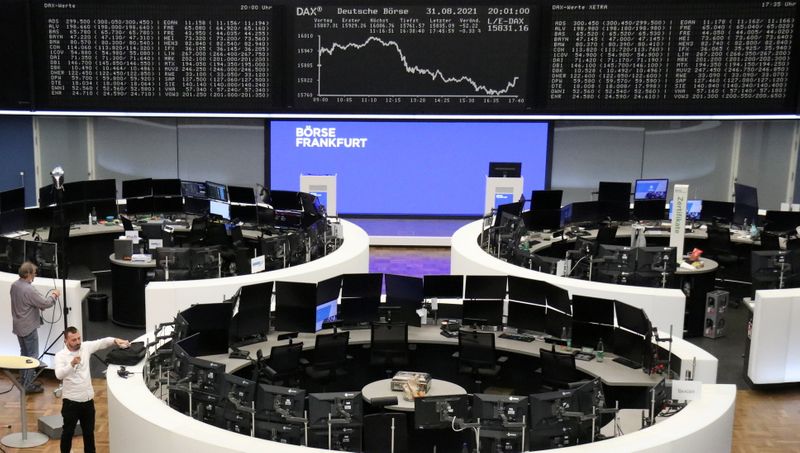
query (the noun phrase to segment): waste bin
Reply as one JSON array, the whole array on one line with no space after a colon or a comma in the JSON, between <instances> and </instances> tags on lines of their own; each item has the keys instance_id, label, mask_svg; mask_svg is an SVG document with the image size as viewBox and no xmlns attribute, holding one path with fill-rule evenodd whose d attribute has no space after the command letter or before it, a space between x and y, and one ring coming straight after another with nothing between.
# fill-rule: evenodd
<instances>
[{"instance_id":1,"label":"waste bin","mask_svg":"<svg viewBox=\"0 0 800 453\"><path fill-rule=\"evenodd\" d=\"M88 320L94 322L106 321L108 318L108 295L101 293L95 293L87 295L88 311Z\"/></svg>"}]
</instances>

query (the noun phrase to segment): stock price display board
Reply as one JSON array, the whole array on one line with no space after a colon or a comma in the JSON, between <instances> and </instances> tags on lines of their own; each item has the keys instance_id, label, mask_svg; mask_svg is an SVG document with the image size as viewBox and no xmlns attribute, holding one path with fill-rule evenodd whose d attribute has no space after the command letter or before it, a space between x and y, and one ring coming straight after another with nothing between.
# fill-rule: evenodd
<instances>
[{"instance_id":1,"label":"stock price display board","mask_svg":"<svg viewBox=\"0 0 800 453\"><path fill-rule=\"evenodd\" d=\"M274 16L273 7L263 0L224 1L176 0L161 2L146 0L35 0L32 12L34 47L35 97L37 109L70 109L176 111L242 112L268 110L273 100L274 84L272 73Z\"/></svg>"},{"instance_id":2,"label":"stock price display board","mask_svg":"<svg viewBox=\"0 0 800 453\"><path fill-rule=\"evenodd\" d=\"M556 1L546 8L545 19L546 34L542 70L544 79L542 101L548 111L624 113L770 113L793 113L797 98L797 1L727 1L706 2L675 0L669 2L611 1L606 2Z\"/></svg>"},{"instance_id":3,"label":"stock price display board","mask_svg":"<svg viewBox=\"0 0 800 453\"><path fill-rule=\"evenodd\" d=\"M343 111L447 112L456 111L517 112L527 108L531 41L534 8L530 5L454 5L342 6L331 5L295 7L293 13L293 108L304 111Z\"/></svg>"}]
</instances>

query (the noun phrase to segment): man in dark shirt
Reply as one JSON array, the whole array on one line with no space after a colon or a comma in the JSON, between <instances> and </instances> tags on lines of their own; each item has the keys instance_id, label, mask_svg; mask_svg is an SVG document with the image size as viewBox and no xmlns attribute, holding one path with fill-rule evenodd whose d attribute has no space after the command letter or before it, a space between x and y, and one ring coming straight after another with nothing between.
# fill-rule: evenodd
<instances>
[{"instance_id":1,"label":"man in dark shirt","mask_svg":"<svg viewBox=\"0 0 800 453\"><path fill-rule=\"evenodd\" d=\"M18 273L20 278L12 284L10 291L13 332L18 338L20 346L20 355L39 359L38 328L42 324L41 311L51 307L60 296L60 292L56 289L51 290L45 299L32 285L37 271L37 266L30 262L25 262L20 267ZM42 386L33 382L35 375L35 370L23 370L21 374L21 383L25 386L28 393L42 392Z\"/></svg>"}]
</instances>

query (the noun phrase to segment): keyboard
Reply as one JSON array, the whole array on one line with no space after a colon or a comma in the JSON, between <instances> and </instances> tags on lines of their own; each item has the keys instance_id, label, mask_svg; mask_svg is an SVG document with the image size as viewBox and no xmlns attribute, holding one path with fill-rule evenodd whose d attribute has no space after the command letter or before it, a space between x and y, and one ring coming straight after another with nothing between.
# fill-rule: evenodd
<instances>
[{"instance_id":1,"label":"keyboard","mask_svg":"<svg viewBox=\"0 0 800 453\"><path fill-rule=\"evenodd\" d=\"M612 359L615 362L634 369L638 369L642 368L642 364L626 358L624 357L616 357Z\"/></svg>"},{"instance_id":2,"label":"keyboard","mask_svg":"<svg viewBox=\"0 0 800 453\"><path fill-rule=\"evenodd\" d=\"M512 340L516 341L527 342L531 342L535 340L535 338L531 336L525 335L507 333L503 333L499 335L499 338Z\"/></svg>"}]
</instances>

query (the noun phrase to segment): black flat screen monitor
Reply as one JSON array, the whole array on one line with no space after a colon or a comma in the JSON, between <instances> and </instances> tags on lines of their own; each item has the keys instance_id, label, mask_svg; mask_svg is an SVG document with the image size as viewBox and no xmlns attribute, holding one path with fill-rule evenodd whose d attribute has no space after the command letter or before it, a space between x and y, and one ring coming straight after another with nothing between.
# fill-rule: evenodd
<instances>
[{"instance_id":1,"label":"black flat screen monitor","mask_svg":"<svg viewBox=\"0 0 800 453\"><path fill-rule=\"evenodd\" d=\"M758 217L758 208L754 206L736 203L734 206L734 214L732 224L739 225L747 224L748 225L754 224L758 225L760 223Z\"/></svg>"},{"instance_id":2,"label":"black flat screen monitor","mask_svg":"<svg viewBox=\"0 0 800 453\"><path fill-rule=\"evenodd\" d=\"M153 198L148 196L149 197L137 198L130 198L126 199L126 213L132 215L139 215L144 214L148 215L152 213L154 205Z\"/></svg>"},{"instance_id":3,"label":"black flat screen monitor","mask_svg":"<svg viewBox=\"0 0 800 453\"><path fill-rule=\"evenodd\" d=\"M323 326L327 323L338 321L338 300L334 298L326 302L318 303L315 310L315 331L318 332L323 329Z\"/></svg>"},{"instance_id":4,"label":"black flat screen monitor","mask_svg":"<svg viewBox=\"0 0 800 453\"><path fill-rule=\"evenodd\" d=\"M633 333L622 329L616 329L614 333L614 338L613 349L608 349L618 356L624 357L640 365L647 363L647 355L651 354L650 347L649 336L644 336L637 333Z\"/></svg>"},{"instance_id":5,"label":"black flat screen monitor","mask_svg":"<svg viewBox=\"0 0 800 453\"><path fill-rule=\"evenodd\" d=\"M484 394L477 393L473 395L472 408L472 419L481 419L481 422L488 421L496 423L519 423L523 422L523 418L528 416L528 396ZM525 420L527 425L527 418Z\"/></svg>"},{"instance_id":6,"label":"black flat screen monitor","mask_svg":"<svg viewBox=\"0 0 800 453\"><path fill-rule=\"evenodd\" d=\"M203 199L207 198L206 193L206 187L204 182L194 181L181 181L181 194L185 197L190 197Z\"/></svg>"},{"instance_id":7,"label":"black flat screen monitor","mask_svg":"<svg viewBox=\"0 0 800 453\"><path fill-rule=\"evenodd\" d=\"M546 308L543 306L520 302L509 301L508 306L508 311L507 326L522 331L546 332Z\"/></svg>"},{"instance_id":8,"label":"black flat screen monitor","mask_svg":"<svg viewBox=\"0 0 800 453\"><path fill-rule=\"evenodd\" d=\"M467 320L474 320L478 325L499 326L503 325L503 299L464 299L463 304L462 319Z\"/></svg>"},{"instance_id":9,"label":"black flat screen monitor","mask_svg":"<svg viewBox=\"0 0 800 453\"><path fill-rule=\"evenodd\" d=\"M753 251L751 255L751 274L754 279L761 280L772 275L776 284L779 283L781 273L783 273L784 283L784 287L789 286L789 278L799 271L798 266L800 266L800 251L796 250L763 250L759 251ZM760 289L772 288L774 286L762 286Z\"/></svg>"},{"instance_id":10,"label":"black flat screen monitor","mask_svg":"<svg viewBox=\"0 0 800 453\"><path fill-rule=\"evenodd\" d=\"M598 221L600 217L599 208L601 203L593 201L589 201L585 202L574 202L562 208L562 225L573 224L594 223Z\"/></svg>"},{"instance_id":11,"label":"black flat screen monitor","mask_svg":"<svg viewBox=\"0 0 800 453\"><path fill-rule=\"evenodd\" d=\"M605 201L617 201L630 202L631 190L631 182L614 182L600 181L598 187L598 201L604 202Z\"/></svg>"},{"instance_id":12,"label":"black flat screen monitor","mask_svg":"<svg viewBox=\"0 0 800 453\"><path fill-rule=\"evenodd\" d=\"M618 326L643 335L648 334L652 328L649 319L643 309L629 305L619 301L614 301L616 317Z\"/></svg>"},{"instance_id":13,"label":"black flat screen monitor","mask_svg":"<svg viewBox=\"0 0 800 453\"><path fill-rule=\"evenodd\" d=\"M674 273L677 267L677 249L674 247L658 247L652 246L650 247L644 247L636 249L637 255L636 260L637 273L648 274L658 274L665 273L670 274Z\"/></svg>"},{"instance_id":14,"label":"black flat screen monitor","mask_svg":"<svg viewBox=\"0 0 800 453\"><path fill-rule=\"evenodd\" d=\"M578 295L574 295L572 301L573 317L575 321L603 323L601 324L614 325L614 300Z\"/></svg>"},{"instance_id":15,"label":"black flat screen monitor","mask_svg":"<svg viewBox=\"0 0 800 453\"><path fill-rule=\"evenodd\" d=\"M25 197L24 188L18 188L16 189L8 190L0 193L0 212L6 212L24 209L25 207Z\"/></svg>"},{"instance_id":16,"label":"black flat screen monitor","mask_svg":"<svg viewBox=\"0 0 800 453\"><path fill-rule=\"evenodd\" d=\"M532 210L523 212L521 216L526 229L532 231L557 230L561 225L561 209L540 209L538 210Z\"/></svg>"},{"instance_id":17,"label":"black flat screen monitor","mask_svg":"<svg viewBox=\"0 0 800 453\"><path fill-rule=\"evenodd\" d=\"M269 203L275 210L292 210L301 211L303 208L301 198L298 192L281 190L269 190Z\"/></svg>"},{"instance_id":18,"label":"black flat screen monitor","mask_svg":"<svg viewBox=\"0 0 800 453\"><path fill-rule=\"evenodd\" d=\"M499 205L496 212L493 225L497 227L504 225L511 221L511 219L521 217L524 204L524 202L513 202L515 203L510 203Z\"/></svg>"},{"instance_id":19,"label":"black flat screen monitor","mask_svg":"<svg viewBox=\"0 0 800 453\"><path fill-rule=\"evenodd\" d=\"M319 304L327 302L339 298L341 287L341 276L336 276L317 283L316 296L316 303Z\"/></svg>"},{"instance_id":20,"label":"black flat screen monitor","mask_svg":"<svg viewBox=\"0 0 800 453\"><path fill-rule=\"evenodd\" d=\"M211 200L216 200L222 202L229 202L228 197L227 186L224 184L208 181L206 181L205 184L206 197Z\"/></svg>"},{"instance_id":21,"label":"black flat screen monitor","mask_svg":"<svg viewBox=\"0 0 800 453\"><path fill-rule=\"evenodd\" d=\"M603 261L597 266L604 269L613 270L620 272L627 272L632 274L635 270L636 260L636 250L628 246L617 245L601 244L598 248L597 258Z\"/></svg>"},{"instance_id":22,"label":"black flat screen monitor","mask_svg":"<svg viewBox=\"0 0 800 453\"><path fill-rule=\"evenodd\" d=\"M463 395L453 395L431 396L414 399L414 421L416 429L450 429L454 417L465 421L469 416L469 396L465 394Z\"/></svg>"},{"instance_id":23,"label":"black flat screen monitor","mask_svg":"<svg viewBox=\"0 0 800 453\"><path fill-rule=\"evenodd\" d=\"M304 428L302 424L283 423L277 422L272 422L256 419L254 433L255 437L280 443L296 445L302 445L304 437Z\"/></svg>"},{"instance_id":24,"label":"black flat screen monitor","mask_svg":"<svg viewBox=\"0 0 800 453\"><path fill-rule=\"evenodd\" d=\"M152 179L152 192L153 196L182 196L182 184L180 179L176 179Z\"/></svg>"},{"instance_id":25,"label":"black flat screen monitor","mask_svg":"<svg viewBox=\"0 0 800 453\"><path fill-rule=\"evenodd\" d=\"M560 210L563 194L563 190L533 190L531 194L530 210L536 210L543 209L547 210L552 209Z\"/></svg>"},{"instance_id":26,"label":"black flat screen monitor","mask_svg":"<svg viewBox=\"0 0 800 453\"><path fill-rule=\"evenodd\" d=\"M316 307L316 291L317 285L312 283L288 282L279 282L275 282L276 308L275 328L280 331L314 333L315 329Z\"/></svg>"},{"instance_id":27,"label":"black flat screen monitor","mask_svg":"<svg viewBox=\"0 0 800 453\"><path fill-rule=\"evenodd\" d=\"M258 223L258 214L257 207L255 206L230 205L229 212L231 220L237 220L244 223L253 225Z\"/></svg>"},{"instance_id":28,"label":"black flat screen monitor","mask_svg":"<svg viewBox=\"0 0 800 453\"><path fill-rule=\"evenodd\" d=\"M628 221L631 215L630 204L626 201L604 201L602 202L598 202L598 217L600 220L623 221Z\"/></svg>"},{"instance_id":29,"label":"black flat screen monitor","mask_svg":"<svg viewBox=\"0 0 800 453\"><path fill-rule=\"evenodd\" d=\"M685 212L687 221L697 221L701 220L702 206L702 200L698 200L687 200ZM668 219L673 221L674 200L670 200L669 206L669 210Z\"/></svg>"},{"instance_id":30,"label":"black flat screen monitor","mask_svg":"<svg viewBox=\"0 0 800 453\"><path fill-rule=\"evenodd\" d=\"M134 198L150 196L152 195L152 178L146 178L144 179L122 181L122 198Z\"/></svg>"},{"instance_id":31,"label":"black flat screen monitor","mask_svg":"<svg viewBox=\"0 0 800 453\"><path fill-rule=\"evenodd\" d=\"M107 199L103 200L92 200L86 202L87 213L92 213L97 216L97 220L104 220L108 217L118 217L119 213L116 199Z\"/></svg>"},{"instance_id":32,"label":"black flat screen monitor","mask_svg":"<svg viewBox=\"0 0 800 453\"><path fill-rule=\"evenodd\" d=\"M196 304L179 313L188 325L187 336L199 333L199 339L196 351L192 351L194 356L199 356L228 353L229 329L232 313L233 305L227 301L222 303Z\"/></svg>"},{"instance_id":33,"label":"black flat screen monitor","mask_svg":"<svg viewBox=\"0 0 800 453\"><path fill-rule=\"evenodd\" d=\"M275 421L283 421L290 417L297 418L303 418L305 410L305 401L306 391L302 389L271 385L263 383L259 383L256 392L256 418L259 419Z\"/></svg>"},{"instance_id":34,"label":"black flat screen monitor","mask_svg":"<svg viewBox=\"0 0 800 453\"><path fill-rule=\"evenodd\" d=\"M424 275L423 280L424 294L425 298L459 299L463 298L464 290L464 275Z\"/></svg>"},{"instance_id":35,"label":"black flat screen monitor","mask_svg":"<svg viewBox=\"0 0 800 453\"><path fill-rule=\"evenodd\" d=\"M791 232L796 229L797 226L800 226L800 212L792 211L777 211L769 210L766 212L764 228L766 231L783 232Z\"/></svg>"},{"instance_id":36,"label":"black flat screen monitor","mask_svg":"<svg viewBox=\"0 0 800 453\"><path fill-rule=\"evenodd\" d=\"M378 314L380 303L380 296L374 297L345 297L343 296L340 301L339 313L339 317L345 325L352 326L362 324L366 324L378 320Z\"/></svg>"},{"instance_id":37,"label":"black flat screen monitor","mask_svg":"<svg viewBox=\"0 0 800 453\"><path fill-rule=\"evenodd\" d=\"M342 283L341 297L380 297L383 280L383 273L363 273L361 274L345 274L341 275Z\"/></svg>"},{"instance_id":38,"label":"black flat screen monitor","mask_svg":"<svg viewBox=\"0 0 800 453\"><path fill-rule=\"evenodd\" d=\"M225 220L230 220L230 206L227 202L223 202L212 199L209 199L209 215L219 216L221 218Z\"/></svg>"},{"instance_id":39,"label":"black flat screen monitor","mask_svg":"<svg viewBox=\"0 0 800 453\"><path fill-rule=\"evenodd\" d=\"M184 213L191 214L199 216L204 216L208 215L210 208L210 200L204 198L200 198L186 197L184 200Z\"/></svg>"},{"instance_id":40,"label":"black flat screen monitor","mask_svg":"<svg viewBox=\"0 0 800 453\"><path fill-rule=\"evenodd\" d=\"M206 360L191 356L188 360L193 374L192 383L193 392L209 395L210 397L199 396L195 393L195 397L199 399L204 399L217 402L222 400L225 383L225 364ZM213 352L212 354L216 354L220 352Z\"/></svg>"},{"instance_id":41,"label":"black flat screen monitor","mask_svg":"<svg viewBox=\"0 0 800 453\"><path fill-rule=\"evenodd\" d=\"M7 211L0 214L0 234L5 234L19 231L25 229L26 219L26 209L16 209L18 210Z\"/></svg>"},{"instance_id":42,"label":"black flat screen monitor","mask_svg":"<svg viewBox=\"0 0 800 453\"><path fill-rule=\"evenodd\" d=\"M521 172L522 162L490 162L488 176L491 177L501 177L516 178L521 177Z\"/></svg>"},{"instance_id":43,"label":"black flat screen monitor","mask_svg":"<svg viewBox=\"0 0 800 453\"><path fill-rule=\"evenodd\" d=\"M558 338L566 339L566 335L571 332L572 326L572 317L557 310L548 308L546 312L545 321L545 333Z\"/></svg>"},{"instance_id":44,"label":"black flat screen monitor","mask_svg":"<svg viewBox=\"0 0 800 453\"><path fill-rule=\"evenodd\" d=\"M266 341L269 330L270 311L273 288L273 282L267 282L242 286L235 298L236 302L235 313L232 318L230 335L232 344L240 345L253 343L261 341Z\"/></svg>"},{"instance_id":45,"label":"black flat screen monitor","mask_svg":"<svg viewBox=\"0 0 800 453\"><path fill-rule=\"evenodd\" d=\"M63 209L65 221L66 221L72 224L86 223L88 215L85 202L80 201L78 202L71 202L62 204L61 207Z\"/></svg>"},{"instance_id":46,"label":"black flat screen monitor","mask_svg":"<svg viewBox=\"0 0 800 453\"><path fill-rule=\"evenodd\" d=\"M553 285L542 281L514 276L508 276L508 300L513 301L529 302L540 305L547 305L547 297L553 290Z\"/></svg>"},{"instance_id":47,"label":"black flat screen monitor","mask_svg":"<svg viewBox=\"0 0 800 453\"><path fill-rule=\"evenodd\" d=\"M387 299L400 299L419 302L420 306L424 298L424 289L423 278L418 277L389 274L384 275L386 295Z\"/></svg>"},{"instance_id":48,"label":"black flat screen monitor","mask_svg":"<svg viewBox=\"0 0 800 453\"><path fill-rule=\"evenodd\" d=\"M329 414L332 419L344 420L348 420L348 423L361 423L363 420L363 400L361 392L356 391L352 392L312 393L308 394L308 417L309 425L313 427L328 427Z\"/></svg>"},{"instance_id":49,"label":"black flat screen monitor","mask_svg":"<svg viewBox=\"0 0 800 453\"><path fill-rule=\"evenodd\" d=\"M613 350L614 346L614 334L615 328L610 325L606 325L584 322L574 321L572 325L572 347L579 348L596 348L601 338L604 345L604 349L609 350Z\"/></svg>"},{"instance_id":50,"label":"black flat screen monitor","mask_svg":"<svg viewBox=\"0 0 800 453\"><path fill-rule=\"evenodd\" d=\"M235 400L238 405L250 408L255 399L256 389L256 382L251 380L230 374L225 374L221 396L225 405L225 417L229 420L234 420L242 417L242 412L236 409L228 398ZM247 419L250 418L248 413Z\"/></svg>"},{"instance_id":51,"label":"black flat screen monitor","mask_svg":"<svg viewBox=\"0 0 800 453\"><path fill-rule=\"evenodd\" d=\"M638 179L635 181L634 200L659 200L666 201L669 187L669 179Z\"/></svg>"},{"instance_id":52,"label":"black flat screen monitor","mask_svg":"<svg viewBox=\"0 0 800 453\"><path fill-rule=\"evenodd\" d=\"M466 275L464 299L504 299L506 295L507 276L485 275Z\"/></svg>"},{"instance_id":53,"label":"black flat screen monitor","mask_svg":"<svg viewBox=\"0 0 800 453\"><path fill-rule=\"evenodd\" d=\"M40 187L38 193L39 199L39 206L44 207L49 206L55 204L56 200L56 196L54 186L52 184Z\"/></svg>"},{"instance_id":54,"label":"black flat screen monitor","mask_svg":"<svg viewBox=\"0 0 800 453\"><path fill-rule=\"evenodd\" d=\"M719 221L722 223L730 223L733 221L734 207L734 203L721 201L707 200L702 200L702 209L700 217L700 220L706 222Z\"/></svg>"},{"instance_id":55,"label":"black flat screen monitor","mask_svg":"<svg viewBox=\"0 0 800 453\"><path fill-rule=\"evenodd\" d=\"M183 197L179 196L175 196L171 197L153 197L153 206L152 208L154 213L184 213Z\"/></svg>"},{"instance_id":56,"label":"black flat screen monitor","mask_svg":"<svg viewBox=\"0 0 800 453\"><path fill-rule=\"evenodd\" d=\"M86 199L86 181L77 181L73 182L68 182L63 185L63 199L64 203L81 202Z\"/></svg>"},{"instance_id":57,"label":"black flat screen monitor","mask_svg":"<svg viewBox=\"0 0 800 453\"><path fill-rule=\"evenodd\" d=\"M577 405L573 398L574 389L565 389L550 392L531 394L528 399L530 412L528 419L529 426L533 428L554 423L564 418L564 411L578 412Z\"/></svg>"},{"instance_id":58,"label":"black flat screen monitor","mask_svg":"<svg viewBox=\"0 0 800 453\"><path fill-rule=\"evenodd\" d=\"M734 183L735 204L741 204L751 206L757 208L759 207L758 201L757 188L755 187L742 184L738 183Z\"/></svg>"},{"instance_id":59,"label":"black flat screen monitor","mask_svg":"<svg viewBox=\"0 0 800 453\"><path fill-rule=\"evenodd\" d=\"M85 200L96 200L117 199L116 192L116 180L112 178L113 179L105 179L84 181Z\"/></svg>"},{"instance_id":60,"label":"black flat screen monitor","mask_svg":"<svg viewBox=\"0 0 800 453\"><path fill-rule=\"evenodd\" d=\"M252 187L236 186L232 186L228 185L228 193L230 202L233 203L256 204L255 193Z\"/></svg>"},{"instance_id":61,"label":"black flat screen monitor","mask_svg":"<svg viewBox=\"0 0 800 453\"><path fill-rule=\"evenodd\" d=\"M666 209L664 200L634 200L633 217L638 220L663 220L665 217L665 213Z\"/></svg>"}]
</instances>

